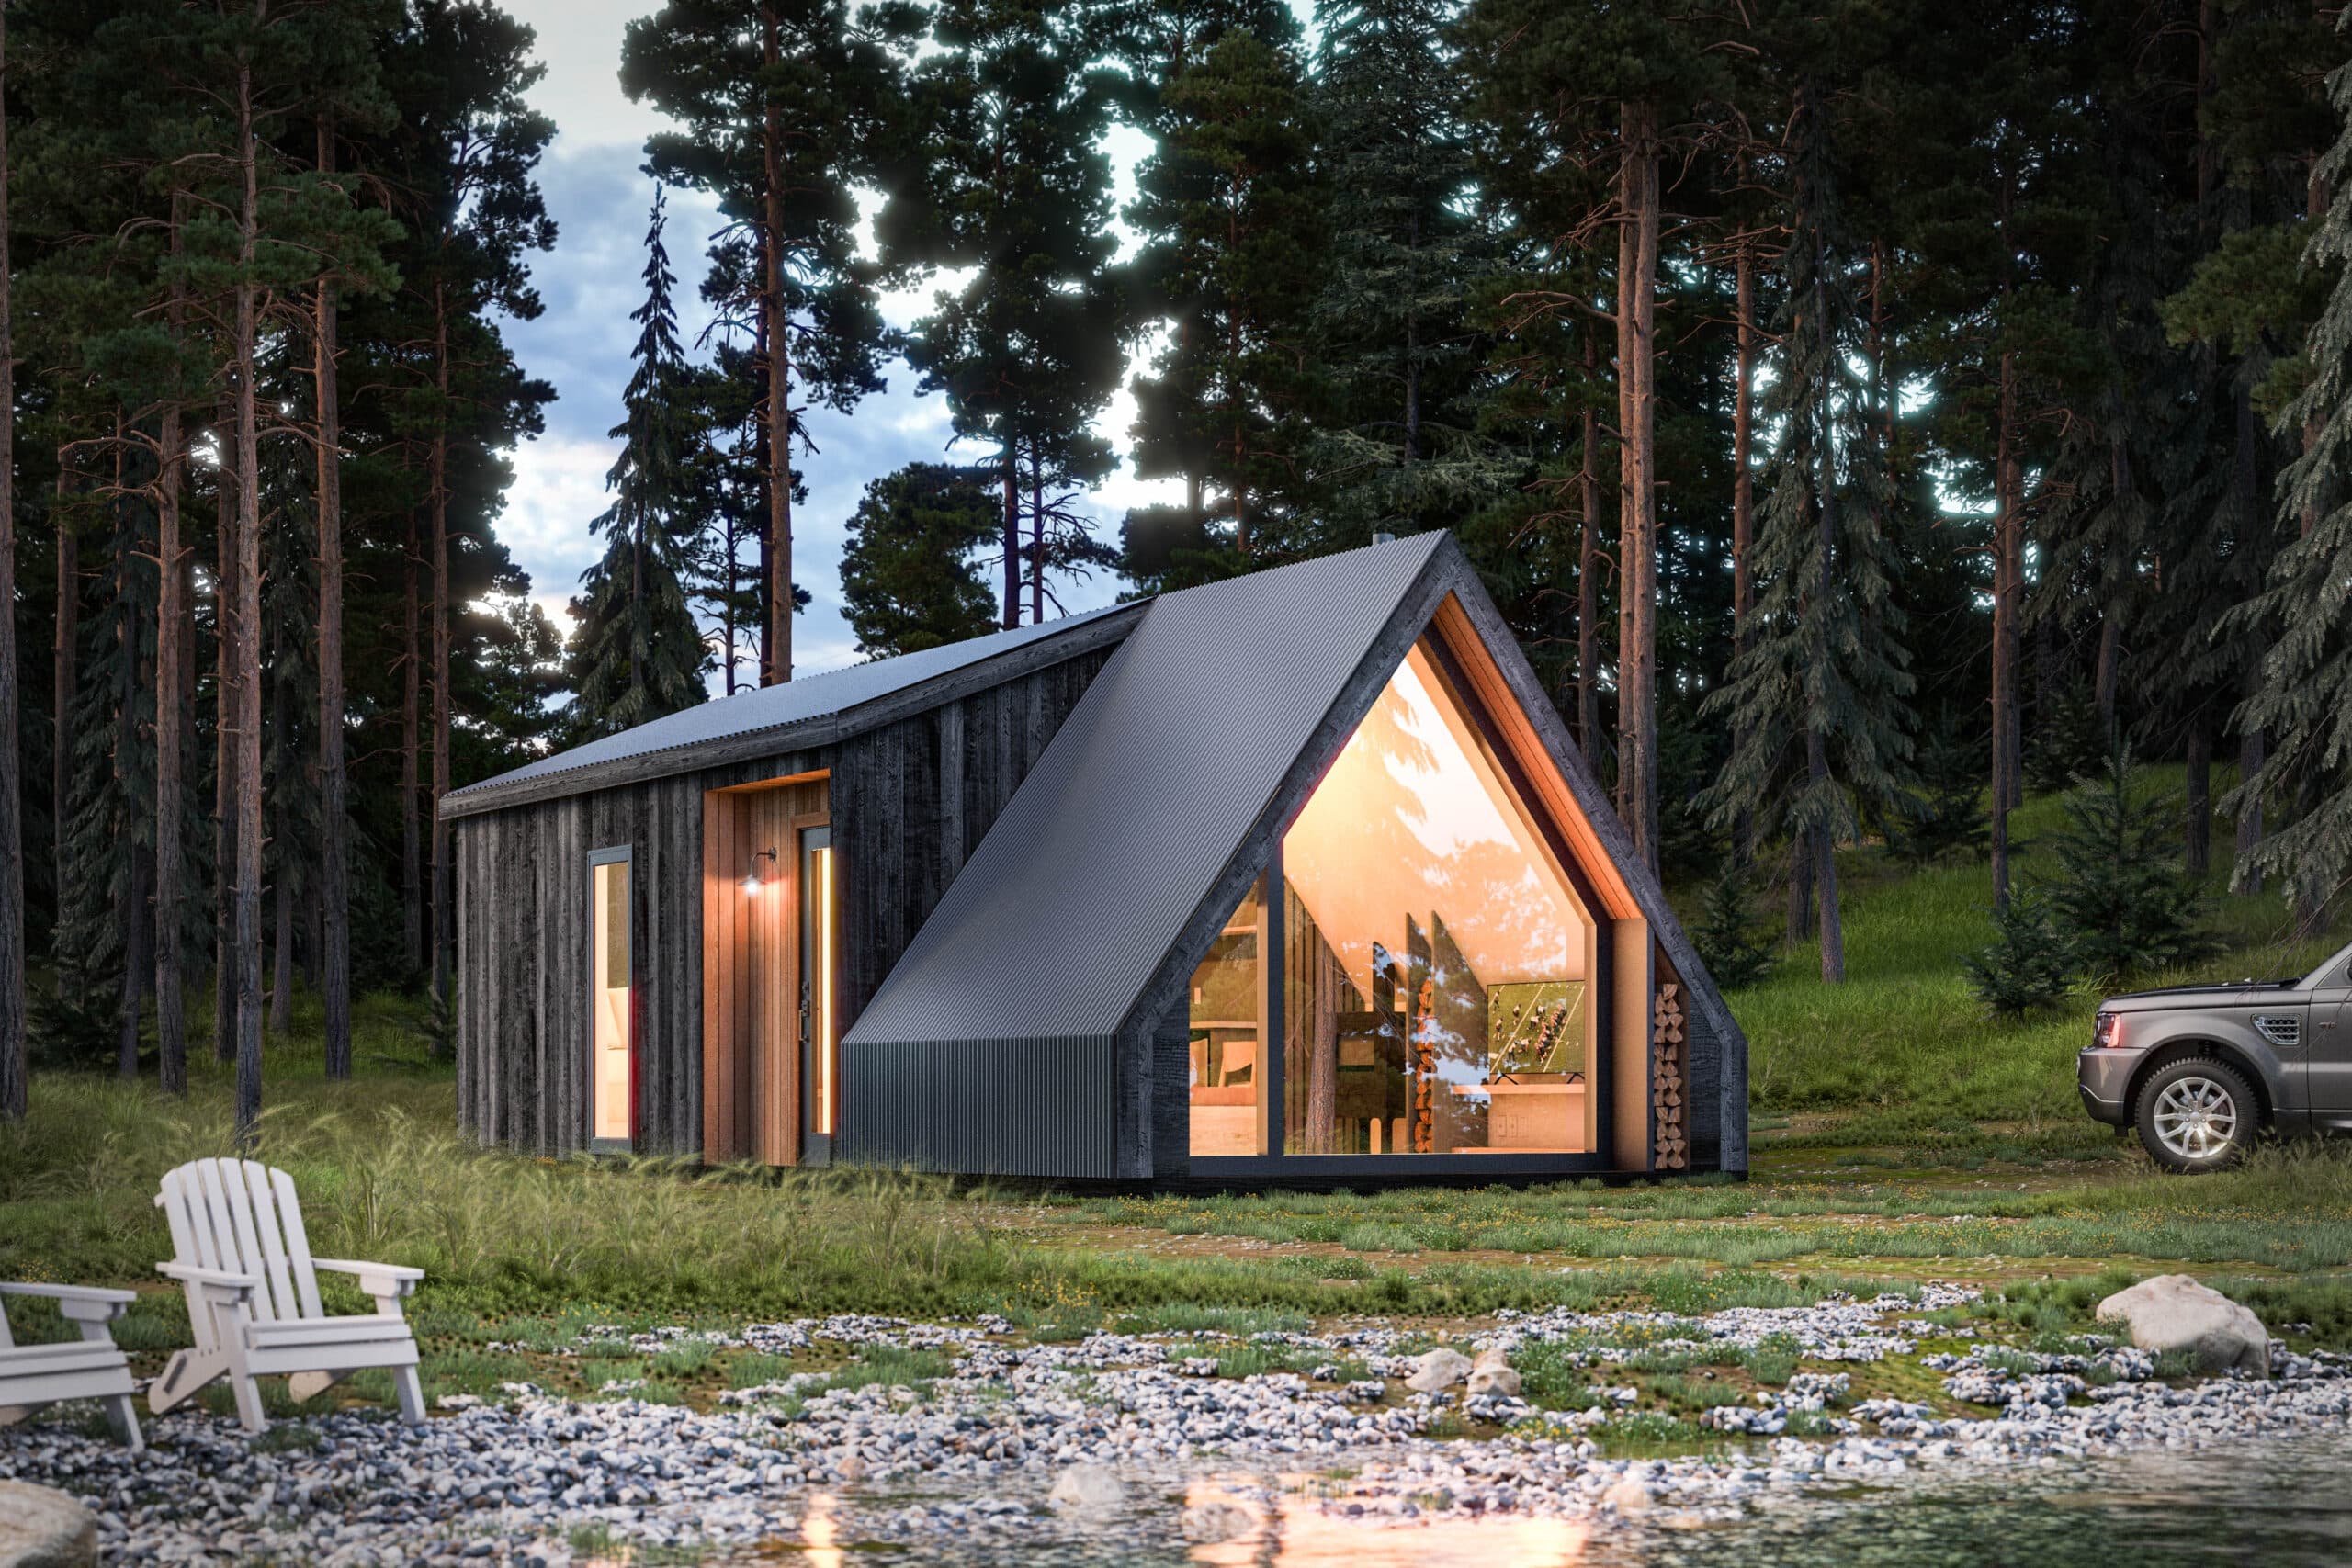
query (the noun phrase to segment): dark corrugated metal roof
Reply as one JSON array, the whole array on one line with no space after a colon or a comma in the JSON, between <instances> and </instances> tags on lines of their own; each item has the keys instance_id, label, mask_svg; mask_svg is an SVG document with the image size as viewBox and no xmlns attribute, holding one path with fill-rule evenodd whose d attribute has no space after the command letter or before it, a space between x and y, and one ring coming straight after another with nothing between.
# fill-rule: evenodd
<instances>
[{"instance_id":1,"label":"dark corrugated metal roof","mask_svg":"<svg viewBox=\"0 0 2352 1568\"><path fill-rule=\"evenodd\" d=\"M1060 729L844 1041L844 1044L1112 1036L1210 889L1446 536L1434 532L1162 596L1155 601Z\"/></svg>"},{"instance_id":2,"label":"dark corrugated metal roof","mask_svg":"<svg viewBox=\"0 0 2352 1568\"><path fill-rule=\"evenodd\" d=\"M448 792L447 799L629 759L784 728L844 712L1127 608L1110 606L1045 623L991 634L930 649L877 660L714 700L552 755L495 777Z\"/></svg>"}]
</instances>

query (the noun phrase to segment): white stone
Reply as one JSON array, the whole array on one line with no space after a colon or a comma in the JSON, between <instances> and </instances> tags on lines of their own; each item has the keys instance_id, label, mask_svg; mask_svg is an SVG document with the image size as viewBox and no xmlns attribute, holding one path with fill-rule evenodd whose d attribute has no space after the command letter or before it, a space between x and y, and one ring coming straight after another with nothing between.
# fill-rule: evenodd
<instances>
[{"instance_id":1,"label":"white stone","mask_svg":"<svg viewBox=\"0 0 2352 1568\"><path fill-rule=\"evenodd\" d=\"M2184 1274L2154 1276L2105 1299L2096 1309L2097 1319L2127 1324L2133 1345L2154 1352L2181 1349L2189 1353L2199 1371L2216 1372L2240 1368L2266 1378L2269 1372L2269 1334L2252 1311Z\"/></svg>"},{"instance_id":2,"label":"white stone","mask_svg":"<svg viewBox=\"0 0 2352 1568\"><path fill-rule=\"evenodd\" d=\"M1491 1395L1515 1398L1521 1393L1521 1378L1519 1371L1510 1366L1505 1351L1498 1347L1482 1351L1476 1358L1467 1382L1466 1392L1470 1396Z\"/></svg>"},{"instance_id":3,"label":"white stone","mask_svg":"<svg viewBox=\"0 0 2352 1568\"><path fill-rule=\"evenodd\" d=\"M1069 1466L1056 1480L1047 1499L1054 1507L1095 1512L1119 1507L1126 1501L1125 1488L1114 1471L1102 1464L1083 1463Z\"/></svg>"},{"instance_id":4,"label":"white stone","mask_svg":"<svg viewBox=\"0 0 2352 1568\"><path fill-rule=\"evenodd\" d=\"M0 1568L93 1568L97 1560L96 1519L89 1510L69 1494L48 1487L14 1482L0 1482Z\"/></svg>"},{"instance_id":5,"label":"white stone","mask_svg":"<svg viewBox=\"0 0 2352 1568\"><path fill-rule=\"evenodd\" d=\"M1436 1393L1464 1380L1474 1369L1473 1360L1457 1351L1447 1348L1439 1348L1416 1358L1413 1363L1415 1370L1406 1380L1406 1386L1415 1392Z\"/></svg>"},{"instance_id":6,"label":"white stone","mask_svg":"<svg viewBox=\"0 0 2352 1568\"><path fill-rule=\"evenodd\" d=\"M1610 1486L1601 1495L1600 1501L1603 1506L1612 1507L1621 1515L1645 1511L1651 1507L1653 1500L1648 1485L1640 1477L1629 1474Z\"/></svg>"}]
</instances>

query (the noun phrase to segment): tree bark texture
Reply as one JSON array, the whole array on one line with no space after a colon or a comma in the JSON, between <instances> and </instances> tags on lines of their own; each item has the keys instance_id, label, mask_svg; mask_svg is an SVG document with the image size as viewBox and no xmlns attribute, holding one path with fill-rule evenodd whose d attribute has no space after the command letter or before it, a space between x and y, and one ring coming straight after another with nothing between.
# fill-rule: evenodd
<instances>
[{"instance_id":1,"label":"tree bark texture","mask_svg":"<svg viewBox=\"0 0 2352 1568\"><path fill-rule=\"evenodd\" d=\"M314 382L317 446L319 761L321 829L319 897L319 942L313 954L323 1004L324 1072L330 1079L348 1078L352 1066L349 937L348 840L344 653L344 570L341 491L337 301L330 281L320 280L313 320ZM334 173L337 147L333 121L322 115L318 123L317 164L322 173Z\"/></svg>"},{"instance_id":2,"label":"tree bark texture","mask_svg":"<svg viewBox=\"0 0 2352 1568\"><path fill-rule=\"evenodd\" d=\"M226 621L240 683L235 696L236 834L233 893L234 981L236 995L236 1128L239 1144L249 1148L254 1143L262 1100L262 1029L260 897L262 874L261 711L259 672L260 587L257 420L254 357L259 289L255 280L259 186L252 62L241 60L237 73L239 157L243 188L239 217L239 276L233 344L238 424L234 458L238 478L234 552L238 565L232 612ZM266 15L266 0L255 0L256 24Z\"/></svg>"},{"instance_id":3,"label":"tree bark texture","mask_svg":"<svg viewBox=\"0 0 2352 1568\"><path fill-rule=\"evenodd\" d=\"M217 439L223 460L216 479L215 619L216 623L216 745L214 820L214 991L213 1047L216 1063L231 1064L236 1057L236 1010L233 894L237 856L237 781L241 752L236 741L239 690L243 676L237 664L232 623L237 609L240 564L236 535L240 506L236 456L240 448L238 406L233 389L222 398L218 414Z\"/></svg>"},{"instance_id":4,"label":"tree bark texture","mask_svg":"<svg viewBox=\"0 0 2352 1568\"><path fill-rule=\"evenodd\" d=\"M1623 472L1620 520L1619 807L1638 852L1654 872L1658 864L1658 798L1656 695L1657 518L1655 461L1655 282L1658 260L1659 152L1656 105L1630 100L1621 109L1620 236L1617 291L1618 378Z\"/></svg>"},{"instance_id":5,"label":"tree bark texture","mask_svg":"<svg viewBox=\"0 0 2352 1568\"><path fill-rule=\"evenodd\" d=\"M772 101L763 106L763 129L765 284L763 301L768 355L767 415L771 432L768 449L770 491L767 663L763 672L763 684L781 683L792 679L792 492L790 454L790 335L784 286L785 264L783 140L785 133L778 107ZM763 63L772 69L778 63L780 46L776 8L770 3L761 6Z\"/></svg>"},{"instance_id":6,"label":"tree bark texture","mask_svg":"<svg viewBox=\"0 0 2352 1568\"><path fill-rule=\"evenodd\" d=\"M1598 679L1600 659L1600 578L1605 559L1600 520L1602 491L1599 466L1600 446L1599 412L1588 401L1580 419L1581 467L1579 477L1581 531L1578 562L1578 599L1577 700L1578 738L1586 761L1597 777L1601 775L1605 749L1600 719ZM1600 350L1597 336L1589 331L1585 334L1584 359L1588 389L1599 385Z\"/></svg>"},{"instance_id":7,"label":"tree bark texture","mask_svg":"<svg viewBox=\"0 0 2352 1568\"><path fill-rule=\"evenodd\" d=\"M182 626L187 618L181 513L183 411L177 400L165 403L159 417L158 528L159 607L155 701L155 799L154 980L157 1019L159 1082L166 1093L184 1093L187 1087L186 1033L183 1007L182 905L186 864L182 806L187 668ZM175 199L172 243L178 249L179 204ZM182 313L175 299L170 313L175 330Z\"/></svg>"},{"instance_id":8,"label":"tree bark texture","mask_svg":"<svg viewBox=\"0 0 2352 1568\"><path fill-rule=\"evenodd\" d=\"M451 1000L448 986L454 946L447 826L439 816L438 804L450 787L451 694L449 691L452 617L449 564L447 466L449 388L449 359L446 288L435 282L435 347L436 377L443 412L431 452L428 475L432 531L432 779L425 807L430 849L432 994L446 1005Z\"/></svg>"},{"instance_id":9,"label":"tree bark texture","mask_svg":"<svg viewBox=\"0 0 2352 1568\"><path fill-rule=\"evenodd\" d=\"M7 194L8 157L6 132L6 39L5 6L0 6L0 1119L15 1121L25 1115L28 1100L19 741L19 701L16 628L16 540L13 479L14 357Z\"/></svg>"}]
</instances>

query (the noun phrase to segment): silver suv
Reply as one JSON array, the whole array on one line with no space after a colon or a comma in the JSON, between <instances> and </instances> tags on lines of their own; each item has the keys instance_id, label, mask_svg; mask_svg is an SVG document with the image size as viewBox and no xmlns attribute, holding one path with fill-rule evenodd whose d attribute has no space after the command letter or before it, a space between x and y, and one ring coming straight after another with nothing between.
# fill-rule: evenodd
<instances>
[{"instance_id":1,"label":"silver suv","mask_svg":"<svg viewBox=\"0 0 2352 1568\"><path fill-rule=\"evenodd\" d=\"M2093 1044L2078 1055L2078 1090L2091 1117L2117 1126L2135 1125L2149 1154L2161 1165L2178 1171L2206 1171L2233 1162L2264 1128L2284 1134L2352 1132L2352 945L2300 979L2236 983L2142 991L2109 997L2098 1009Z\"/></svg>"}]
</instances>

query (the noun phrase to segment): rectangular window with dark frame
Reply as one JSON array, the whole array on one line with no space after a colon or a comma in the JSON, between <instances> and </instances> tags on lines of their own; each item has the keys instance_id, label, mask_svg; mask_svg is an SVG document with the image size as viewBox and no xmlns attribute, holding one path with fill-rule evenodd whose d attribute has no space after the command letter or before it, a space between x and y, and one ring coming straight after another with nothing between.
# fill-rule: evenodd
<instances>
[{"instance_id":1,"label":"rectangular window with dark frame","mask_svg":"<svg viewBox=\"0 0 2352 1568\"><path fill-rule=\"evenodd\" d=\"M589 964L591 1146L626 1149L633 1144L636 1097L635 1022L630 897L630 850L618 848L595 851L589 855L591 918Z\"/></svg>"}]
</instances>

